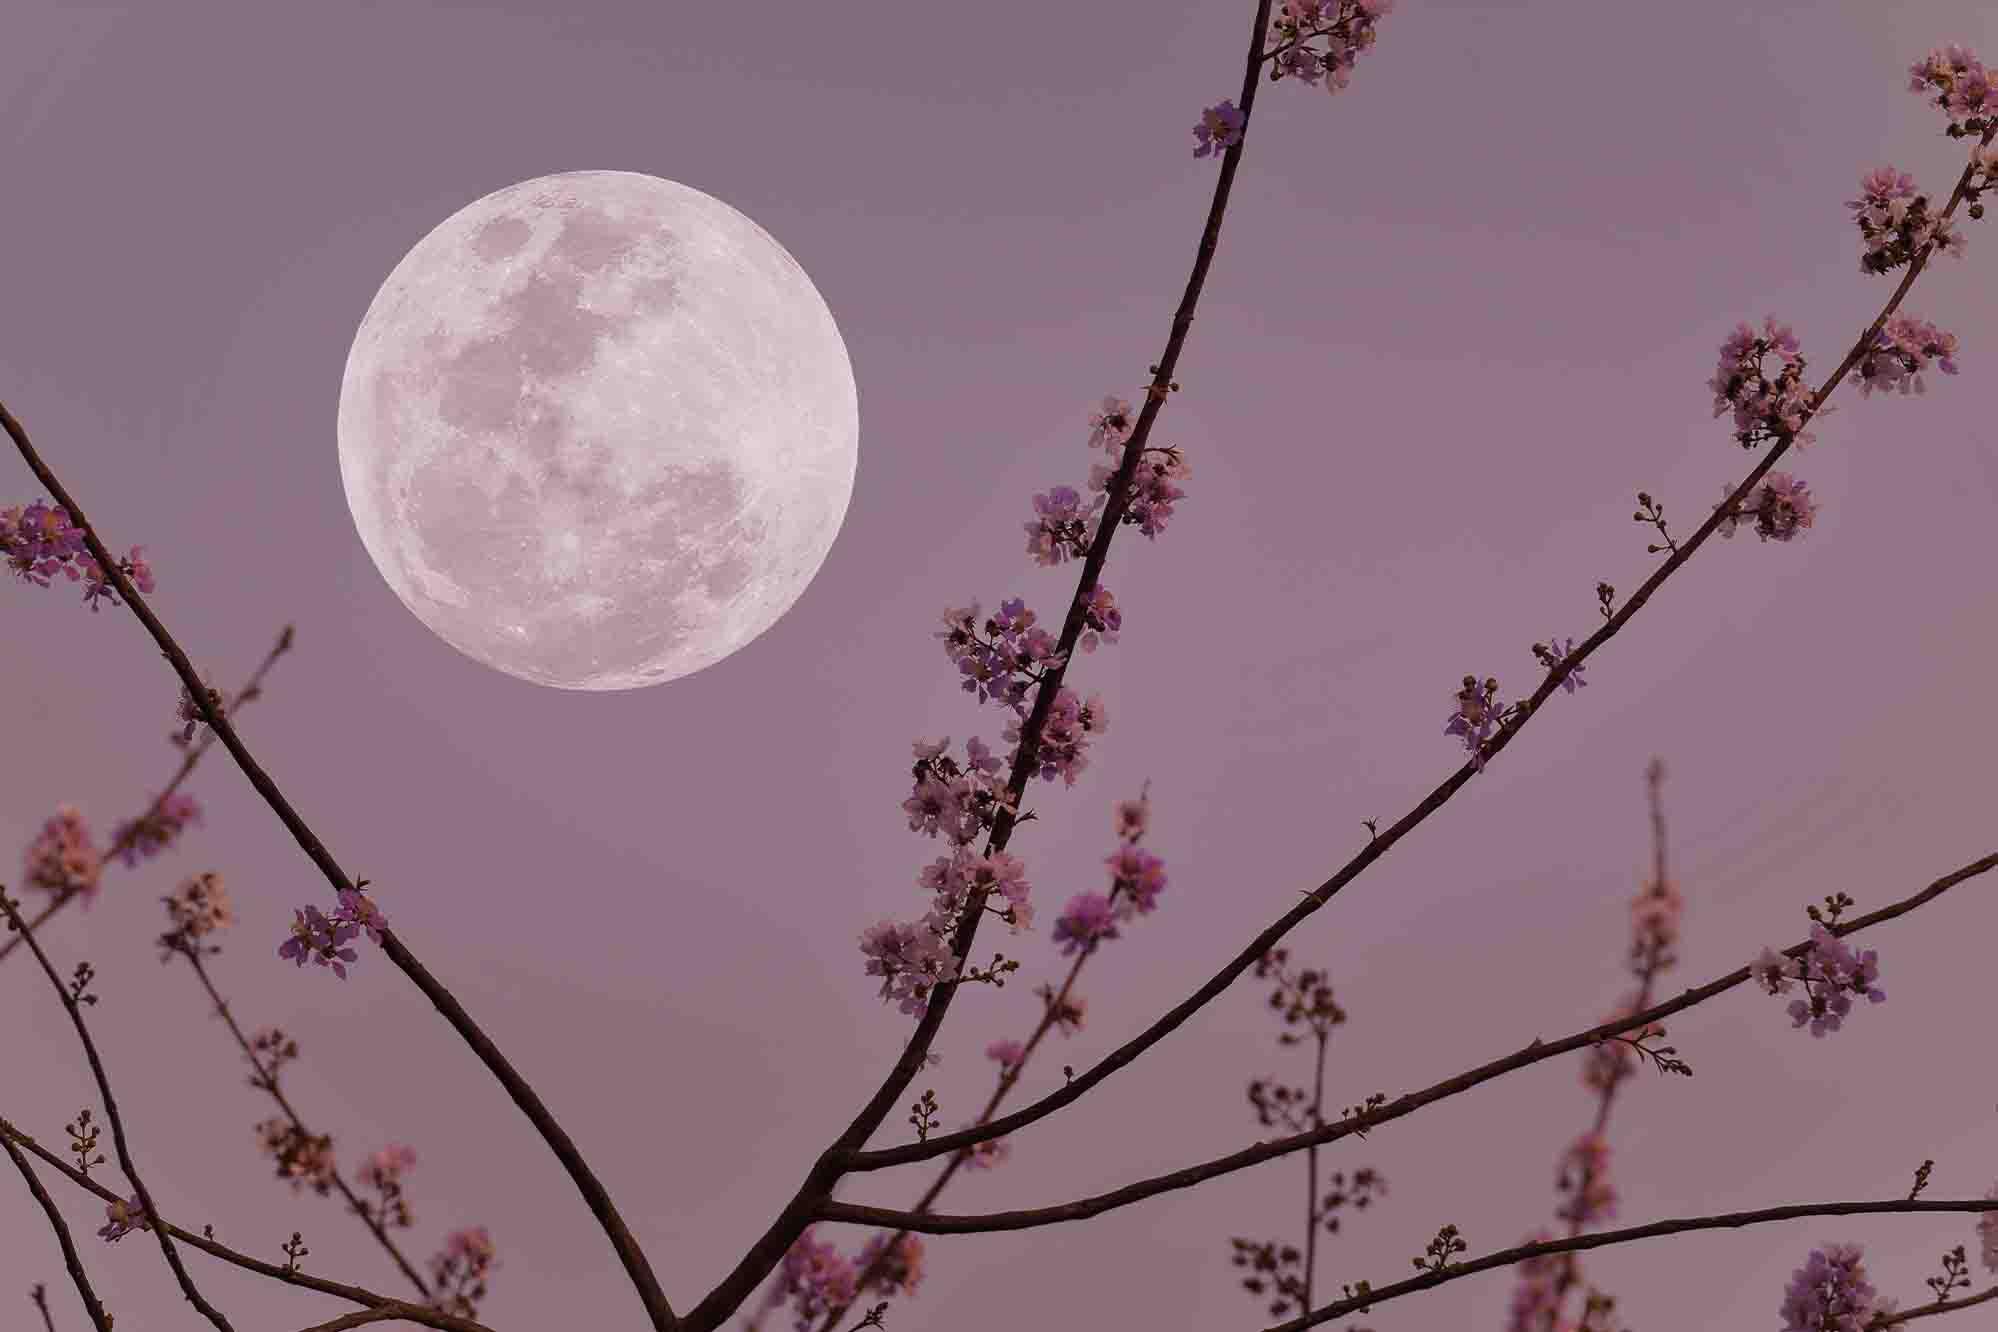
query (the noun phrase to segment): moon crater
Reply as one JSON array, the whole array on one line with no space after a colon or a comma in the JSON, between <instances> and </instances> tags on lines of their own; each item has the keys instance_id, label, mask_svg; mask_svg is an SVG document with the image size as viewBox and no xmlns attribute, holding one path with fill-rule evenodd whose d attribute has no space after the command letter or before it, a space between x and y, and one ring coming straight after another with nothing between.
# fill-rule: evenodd
<instances>
[{"instance_id":1,"label":"moon crater","mask_svg":"<svg viewBox=\"0 0 1998 1332\"><path fill-rule=\"evenodd\" d=\"M570 689L621 690L678 678L719 660L763 632L793 604L824 561L849 503L857 463L858 403L847 354L829 310L797 262L748 218L696 189L632 172L576 172L524 182L479 199L429 233L389 275L356 332L343 379L337 428L343 485L363 544L393 591L426 626L464 654L524 680Z\"/></svg>"}]
</instances>

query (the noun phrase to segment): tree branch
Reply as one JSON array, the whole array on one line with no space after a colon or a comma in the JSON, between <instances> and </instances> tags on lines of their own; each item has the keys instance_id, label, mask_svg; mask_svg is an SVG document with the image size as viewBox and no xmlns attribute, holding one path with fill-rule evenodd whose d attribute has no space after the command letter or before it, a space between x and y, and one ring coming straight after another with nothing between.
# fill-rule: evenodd
<instances>
[{"instance_id":1,"label":"tree branch","mask_svg":"<svg viewBox=\"0 0 1998 1332\"><path fill-rule=\"evenodd\" d=\"M88 1279L65 1221L31 1167L11 1138L0 1133L0 1142L20 1172L56 1234L67 1268L97 1332L111 1332L110 1322ZM36 1302L40 1304L46 1321L48 1317L47 1307L37 1286Z\"/></svg>"},{"instance_id":2,"label":"tree branch","mask_svg":"<svg viewBox=\"0 0 1998 1332\"><path fill-rule=\"evenodd\" d=\"M204 1298L185 1269L167 1233L159 1227L159 1217L130 1153L126 1132L98 1052L81 1015L80 995L88 975L80 966L74 993L65 985L32 932L27 928L14 903L0 886L0 911L4 911L11 929L21 933L65 1007L82 1044L113 1129L114 1142L121 1168L135 1189L144 1212L154 1231L165 1259L184 1295L220 1332L234 1332L228 1320Z\"/></svg>"},{"instance_id":3,"label":"tree branch","mask_svg":"<svg viewBox=\"0 0 1998 1332\"><path fill-rule=\"evenodd\" d=\"M1519 1246L1470 1261L1449 1263L1442 1269L1325 1305L1300 1317L1268 1328L1264 1332L1298 1332L1356 1311L1369 1311L1375 1305L1481 1272L1541 1256L1629 1242L1650 1237L1699 1230L1742 1227L1767 1222L1817 1216L1926 1212L1981 1212L1998 1210L1998 1199L1925 1202L1905 1200L1840 1202L1792 1205L1704 1217L1669 1219L1644 1225Z\"/></svg>"},{"instance_id":4,"label":"tree branch","mask_svg":"<svg viewBox=\"0 0 1998 1332\"><path fill-rule=\"evenodd\" d=\"M1223 1157L1144 1180L1099 1195L1049 1207L976 1215L920 1214L835 1201L823 1203L814 1214L815 1219L895 1227L928 1234L965 1233L1022 1229L1084 1219L1167 1192L1179 1190L1313 1146L1369 1129L1533 1063L1594 1044L1598 1040L1648 1024L1709 999L1750 978L1750 967L1743 966L1708 984L1623 1019L1608 1022L1552 1043L1536 1040L1519 1051L1374 1109L1321 1128L1258 1144ZM1998 867L1997 852L1938 879L1923 891L1880 910L1828 928L1839 938L1904 914L1941 894L1954 884ZM1782 950L1785 957L1800 958L1812 947L1808 940Z\"/></svg>"},{"instance_id":5,"label":"tree branch","mask_svg":"<svg viewBox=\"0 0 1998 1332\"><path fill-rule=\"evenodd\" d=\"M562 1164L606 1234L637 1291L656 1332L675 1332L679 1324L646 1258L601 1183L538 1096L447 989L430 974L391 929L382 930L382 950L418 987L492 1072ZM0 403L0 422L35 475L80 531L90 551L118 593L159 645L208 725L218 735L242 771L336 892L355 889L353 883L243 744L229 721L209 704L206 688L184 652L139 596L76 503L39 456L18 420Z\"/></svg>"},{"instance_id":6,"label":"tree branch","mask_svg":"<svg viewBox=\"0 0 1998 1332\"><path fill-rule=\"evenodd\" d=\"M154 1223L182 1243L222 1261L291 1286L316 1291L368 1307L394 1306L408 1310L400 1316L444 1332L492 1332L489 1328L473 1320L405 1304L363 1288L321 1278L257 1259L160 1219ZM118 1195L75 1169L6 1120L0 1118L0 1141L26 1149L79 1187L108 1203L119 1200Z\"/></svg>"}]
</instances>

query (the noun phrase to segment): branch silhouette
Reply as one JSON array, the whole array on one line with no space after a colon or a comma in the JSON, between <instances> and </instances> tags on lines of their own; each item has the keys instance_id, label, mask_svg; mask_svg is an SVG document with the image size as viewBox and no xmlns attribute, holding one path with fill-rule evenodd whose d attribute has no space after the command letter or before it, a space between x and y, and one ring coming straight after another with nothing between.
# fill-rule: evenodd
<instances>
[{"instance_id":1,"label":"branch silhouette","mask_svg":"<svg viewBox=\"0 0 1998 1332\"><path fill-rule=\"evenodd\" d=\"M1406 1116L1426 1106L1533 1063L1595 1044L1598 1040L1638 1028L1713 997L1749 979L1751 968L1745 965L1701 987L1620 1020L1601 1024L1554 1042L1534 1041L1523 1049L1371 1110L1316 1129L1255 1145L1220 1158L1136 1182L1102 1194L1054 1206L975 1215L922 1214L834 1201L822 1204L814 1215L817 1220L853 1222L937 1234L1023 1229L1083 1219L1354 1134ZM1998 852L1951 872L1912 897L1830 929L1840 937L1910 912L1956 884L1998 867ZM1808 939L1781 951L1794 960L1811 949Z\"/></svg>"},{"instance_id":2,"label":"branch silhouette","mask_svg":"<svg viewBox=\"0 0 1998 1332\"><path fill-rule=\"evenodd\" d=\"M392 930L382 929L382 950L419 988L497 1078L564 1167L611 1242L657 1332L672 1332L679 1324L649 1264L596 1174L535 1092L449 991L428 971ZM184 651L148 607L107 550L94 526L41 458L21 425L1 403L0 422L35 476L68 515L117 592L161 648L205 722L220 739L242 771L336 892L354 891L356 887L245 746L226 716L212 705L207 690Z\"/></svg>"}]
</instances>

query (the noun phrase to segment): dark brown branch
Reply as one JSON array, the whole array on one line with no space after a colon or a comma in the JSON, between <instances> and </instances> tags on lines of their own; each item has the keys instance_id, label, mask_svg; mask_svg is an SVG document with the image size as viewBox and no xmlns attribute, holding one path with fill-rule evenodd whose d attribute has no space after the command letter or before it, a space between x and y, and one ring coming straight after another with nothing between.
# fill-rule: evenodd
<instances>
[{"instance_id":1,"label":"dark brown branch","mask_svg":"<svg viewBox=\"0 0 1998 1332\"><path fill-rule=\"evenodd\" d=\"M1225 153L1195 259L1172 323L1165 350L1152 371L1153 379L1118 468L1107 487L1107 501L1081 571L1056 647L1060 663L1041 677L1029 717L1024 724L1008 788L1015 809L1035 768L1042 730L1084 625L1087 606L1128 503L1131 480L1144 453L1150 430L1174 384L1172 378L1217 248L1221 224L1242 151L1257 90L1262 44L1272 0L1259 0L1241 93L1242 135ZM913 1034L886 1079L845 1130L817 1160L794 1196L733 1270L687 1315L688 1332L711 1332L748 1297L810 1223L814 1208L828 1197L851 1160L884 1119L923 1064L958 986L937 986ZM973 891L953 936L952 954L961 961L968 957L984 910L984 891ZM1004 849L1017 820L1004 808L996 818L986 854Z\"/></svg>"},{"instance_id":2,"label":"dark brown branch","mask_svg":"<svg viewBox=\"0 0 1998 1332\"><path fill-rule=\"evenodd\" d=\"M676 1332L677 1320L647 1260L603 1186L543 1102L447 989L434 978L391 930L382 930L382 950L419 988L497 1078L564 1167L611 1242L647 1312L655 1332ZM353 883L246 748L228 719L210 705L206 688L185 653L142 600L73 499L38 455L21 424L0 404L0 421L33 473L82 534L87 546L120 596L151 635L173 667L207 724L218 736L249 780L336 892L355 888Z\"/></svg>"},{"instance_id":3,"label":"dark brown branch","mask_svg":"<svg viewBox=\"0 0 1998 1332\"><path fill-rule=\"evenodd\" d=\"M473 1320L413 1306L363 1288L321 1278L283 1266L265 1262L167 1222L156 1222L178 1241L217 1259L290 1286L315 1291L371 1308L391 1306L412 1310L400 1316L444 1332L492 1332L489 1328ZM26 1149L79 1187L106 1202L119 1201L118 1195L74 1168L4 1119L0 1119L0 1139Z\"/></svg>"},{"instance_id":4,"label":"dark brown branch","mask_svg":"<svg viewBox=\"0 0 1998 1332\"><path fill-rule=\"evenodd\" d=\"M1751 969L1745 965L1708 984L1634 1014L1553 1042L1535 1041L1519 1051L1377 1108L1325 1127L1258 1144L1217 1159L1130 1184L1110 1192L1055 1206L979 1215L924 1215L834 1201L819 1206L814 1219L900 1228L934 1234L1022 1229L1084 1219L1164 1193L1189 1187L1321 1143L1327 1143L1410 1114L1416 1110L1533 1063L1595 1044L1600 1039L1641 1027L1713 997L1749 979ZM1940 878L1923 891L1880 910L1828 929L1841 937L1912 911L1957 883L1998 867L1998 852ZM1807 940L1783 950L1784 957L1801 958L1811 946Z\"/></svg>"},{"instance_id":5,"label":"dark brown branch","mask_svg":"<svg viewBox=\"0 0 1998 1332\"><path fill-rule=\"evenodd\" d=\"M1709 1229L1732 1228L1805 1217L1924 1212L1979 1213L1998 1209L1998 1199L1918 1202L1906 1200L1841 1202L1792 1205L1704 1217L1668 1219L1639 1226L1519 1246L1470 1261L1452 1262L1442 1269L1325 1305L1300 1317L1268 1328L1264 1332L1298 1332L1356 1311L1370 1311L1373 1306L1467 1276L1541 1256L1624 1243L1657 1236Z\"/></svg>"},{"instance_id":6,"label":"dark brown branch","mask_svg":"<svg viewBox=\"0 0 1998 1332\"><path fill-rule=\"evenodd\" d=\"M65 1221L31 1167L11 1138L0 1133L0 1142L28 1185L55 1233L67 1268L97 1332L111 1332L110 1322L90 1283ZM45 1321L49 1321L47 1306L39 1285L36 1289L35 1301L41 1307Z\"/></svg>"},{"instance_id":7,"label":"dark brown branch","mask_svg":"<svg viewBox=\"0 0 1998 1332\"><path fill-rule=\"evenodd\" d=\"M12 901L0 886L0 912L4 912L12 929L21 933L66 1008L86 1055L113 1130L114 1142L121 1169L135 1189L145 1215L155 1233L165 1259L186 1298L221 1332L234 1332L228 1320L204 1298L183 1265L169 1235L160 1227L158 1213L132 1158L125 1129L98 1052L81 1013L81 1002L66 986Z\"/></svg>"}]
</instances>

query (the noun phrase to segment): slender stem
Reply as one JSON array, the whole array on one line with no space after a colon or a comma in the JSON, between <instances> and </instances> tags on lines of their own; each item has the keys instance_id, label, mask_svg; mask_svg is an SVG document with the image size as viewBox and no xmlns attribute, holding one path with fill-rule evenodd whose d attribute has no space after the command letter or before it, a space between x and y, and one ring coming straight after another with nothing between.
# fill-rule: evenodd
<instances>
[{"instance_id":1,"label":"slender stem","mask_svg":"<svg viewBox=\"0 0 1998 1332\"><path fill-rule=\"evenodd\" d=\"M646 1258L601 1183L539 1097L446 988L429 973L392 930L382 930L382 950L418 987L492 1072L562 1164L606 1234L641 1299L656 1332L674 1332L679 1324ZM336 892L354 889L354 884L247 749L228 719L209 704L206 689L184 652L135 591L73 499L38 455L21 424L0 403L0 421L33 473L68 515L110 581L168 658L207 724L218 735L242 771Z\"/></svg>"},{"instance_id":2,"label":"slender stem","mask_svg":"<svg viewBox=\"0 0 1998 1332\"><path fill-rule=\"evenodd\" d=\"M411 1309L401 1316L445 1332L492 1332L475 1320L405 1305L395 1299L358 1287L317 1277L261 1260L165 1221L154 1223L180 1242L224 1262L293 1287L315 1291L368 1307L394 1306ZM0 1141L24 1148L84 1190L107 1202L118 1201L118 1195L74 1168L6 1120L0 1118Z\"/></svg>"},{"instance_id":3,"label":"slender stem","mask_svg":"<svg viewBox=\"0 0 1998 1332\"><path fill-rule=\"evenodd\" d=\"M1309 1309L1313 1285L1318 1233L1317 1186L1319 1144L1313 1142L1306 1151L1307 1205L1302 1307ZM1322 1115L1325 1065L1329 1031L1321 1027L1315 1032L1317 1043L1313 1101L1309 1112L1314 1128L1324 1127L1324 1120Z\"/></svg>"},{"instance_id":4,"label":"slender stem","mask_svg":"<svg viewBox=\"0 0 1998 1332\"><path fill-rule=\"evenodd\" d=\"M272 1097L297 1132L304 1135L310 1132L279 1086L275 1070L265 1068L234 1018L229 1006L219 995L201 960L195 943L182 940L174 949L186 958L241 1050L258 1074L258 1085ZM390 1256L406 1278L415 1286L426 1301L433 1298L429 1286L400 1250L381 1223L337 1172L331 1175L333 1183L354 1214L358 1216Z\"/></svg>"},{"instance_id":5,"label":"slender stem","mask_svg":"<svg viewBox=\"0 0 1998 1332\"><path fill-rule=\"evenodd\" d=\"M1024 724L1008 789L1015 809L1036 764L1041 733L1083 628L1088 604L1129 500L1130 483L1160 409L1172 390L1174 373L1218 244L1221 224L1242 152L1257 90L1261 48L1272 0L1258 0L1241 94L1242 136L1225 152L1192 269L1121 463L1107 486L1107 501L1083 565L1056 649L1058 664L1040 678L1031 713ZM709 1332L745 1300L810 1223L815 1206L827 1199L852 1160L894 1106L924 1062L957 990L955 983L937 986L910 1040L883 1083L845 1130L814 1164L794 1196L739 1263L687 1316L688 1332ZM968 956L983 914L984 891L972 892L952 940L952 955L961 962ZM1004 849L1017 820L1004 808L995 819L986 854ZM999 1135L986 1133L961 1145Z\"/></svg>"},{"instance_id":6,"label":"slender stem","mask_svg":"<svg viewBox=\"0 0 1998 1332\"><path fill-rule=\"evenodd\" d=\"M55 1332L53 1318L47 1303L45 1285L38 1283L31 1288L30 1297L40 1312L45 1324L46 1332Z\"/></svg>"},{"instance_id":7,"label":"slender stem","mask_svg":"<svg viewBox=\"0 0 1998 1332\"><path fill-rule=\"evenodd\" d=\"M122 1170L137 1192L142 1208L185 1298L199 1310L220 1332L234 1332L228 1320L203 1297L184 1267L170 1237L160 1226L160 1217L131 1156L125 1128L100 1057L82 1015L80 1001L63 982L33 933L28 929L11 898L0 887L0 906L13 930L21 932L68 1013L84 1049L113 1130L114 1143Z\"/></svg>"},{"instance_id":8,"label":"slender stem","mask_svg":"<svg viewBox=\"0 0 1998 1332\"><path fill-rule=\"evenodd\" d=\"M97 1332L111 1332L111 1324L89 1281L65 1221L31 1167L11 1138L0 1134L0 1142L26 1182L55 1232L67 1268ZM33 1296L52 1332L53 1328L42 1287L37 1285Z\"/></svg>"},{"instance_id":9,"label":"slender stem","mask_svg":"<svg viewBox=\"0 0 1998 1332\"><path fill-rule=\"evenodd\" d=\"M1337 1301L1270 1328L1265 1332L1298 1332L1356 1311L1370 1311L1373 1306L1465 1277L1540 1256L1626 1243L1657 1236L1709 1229L1732 1228L1806 1217L1919 1212L1964 1213L1998 1211L1998 1199L1936 1201L1928 1204L1907 1200L1839 1202L1795 1205L1701 1217L1670 1219L1628 1228L1523 1245L1474 1260L1449 1263L1442 1271L1433 1271L1356 1296Z\"/></svg>"},{"instance_id":10,"label":"slender stem","mask_svg":"<svg viewBox=\"0 0 1998 1332\"><path fill-rule=\"evenodd\" d=\"M1713 997L1749 979L1751 967L1743 966L1706 985L1628 1016L1607 1022L1555 1042L1533 1041L1523 1049L1371 1110L1314 1130L1258 1144L1214 1160L1124 1186L1110 1192L1050 1207L977 1215L922 1215L840 1202L821 1203L815 1219L901 1227L922 1233L961 1233L1021 1229L1079 1220L1272 1160L1318 1143L1327 1143L1365 1131L1533 1063L1594 1044L1597 1040L1644 1026ZM1958 883L1998 867L1998 852L1949 873L1920 892L1880 910L1827 929L1839 938L1912 911ZM1783 950L1783 956L1799 959L1814 945L1808 939Z\"/></svg>"},{"instance_id":11,"label":"slender stem","mask_svg":"<svg viewBox=\"0 0 1998 1332\"><path fill-rule=\"evenodd\" d=\"M137 837L144 820L159 816L165 804L190 774L213 741L213 735L206 735L184 754L177 772L164 789L150 803L145 814L124 826L102 858L105 868L124 851ZM290 649L293 641L292 627L287 625L275 645L228 707L229 714L261 696L263 677L278 657ZM82 894L77 890L69 889L62 892L30 922L30 928L37 930L61 908ZM0 960L4 960L22 941L17 936L0 944Z\"/></svg>"}]
</instances>

